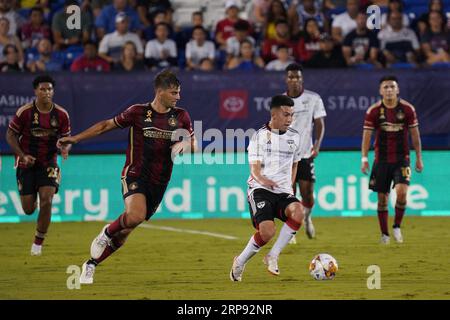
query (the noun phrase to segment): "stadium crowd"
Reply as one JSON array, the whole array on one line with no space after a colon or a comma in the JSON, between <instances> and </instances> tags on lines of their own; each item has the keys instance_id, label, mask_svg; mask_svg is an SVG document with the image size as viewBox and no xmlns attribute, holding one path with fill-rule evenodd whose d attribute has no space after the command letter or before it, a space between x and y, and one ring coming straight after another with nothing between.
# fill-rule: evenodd
<instances>
[{"instance_id":1,"label":"stadium crowd","mask_svg":"<svg viewBox=\"0 0 450 320\"><path fill-rule=\"evenodd\" d=\"M245 0L245 4L251 5L250 13L242 17L243 1L221 0L225 8L225 15L212 26L206 26L204 18L205 6L193 12L190 24L179 25L174 17L177 9L169 0L0 0L0 72L50 72L66 70L73 72L92 71L96 72L153 70L170 67L188 70L283 70L289 63L296 61L308 68L418 68L450 66L450 22L447 18L450 7L441 0L428 0L428 8L424 8L425 0ZM382 10L380 30L369 30L366 25L367 17L366 8L372 4L379 5ZM81 8L81 29L69 29L67 23L70 16L65 9L75 4Z\"/></svg>"}]
</instances>

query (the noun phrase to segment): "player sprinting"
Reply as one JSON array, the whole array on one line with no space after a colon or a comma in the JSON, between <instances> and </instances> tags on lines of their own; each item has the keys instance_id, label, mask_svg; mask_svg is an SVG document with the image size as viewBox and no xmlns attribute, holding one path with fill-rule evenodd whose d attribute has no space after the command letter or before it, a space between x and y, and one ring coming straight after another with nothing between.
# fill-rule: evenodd
<instances>
[{"instance_id":1,"label":"player sprinting","mask_svg":"<svg viewBox=\"0 0 450 320\"><path fill-rule=\"evenodd\" d=\"M311 239L315 237L315 229L311 217L314 204L314 188L315 178L314 159L318 156L325 131L324 117L326 117L326 113L322 99L317 93L304 89L303 71L301 65L294 63L287 66L285 70L287 90L286 95L293 99L294 103L294 118L291 127L301 133L301 140L305 142L305 151L298 165L297 173L294 184L294 195L296 191L297 182L299 187L305 214L305 229L307 236ZM312 141L313 125L315 132L315 137L314 144ZM294 236L290 243L295 243L296 239Z\"/></svg>"},{"instance_id":2,"label":"player sprinting","mask_svg":"<svg viewBox=\"0 0 450 320\"><path fill-rule=\"evenodd\" d=\"M250 239L244 250L234 259L230 275L231 281L241 281L243 272L246 264L261 248L273 238L276 232L274 220L276 218L285 222L282 227L275 243L263 260L267 267L268 271L274 275L279 275L278 257L283 249L300 228L304 217L302 205L298 199L294 196L292 187L297 168L297 164L300 160L303 149L301 144L300 135L295 129L290 128L294 112L294 103L291 98L284 95L273 96L270 104L271 114L270 122L265 125L254 134L248 146L248 154L250 166L250 175L248 181L248 198L252 222L257 231Z\"/></svg>"},{"instance_id":3,"label":"player sprinting","mask_svg":"<svg viewBox=\"0 0 450 320\"><path fill-rule=\"evenodd\" d=\"M51 210L53 198L58 191L61 176L60 169L57 164L57 138L70 135L70 119L66 110L53 102L55 82L49 75L41 75L34 79L33 84L35 99L21 107L17 111L7 130L6 139L15 154L16 162L16 175L22 208L26 215L33 214L37 206L37 200L39 196L39 213L34 241L31 247L31 255L38 256L42 254L42 248L51 220ZM68 157L69 147L60 149L64 159Z\"/></svg>"},{"instance_id":4,"label":"player sprinting","mask_svg":"<svg viewBox=\"0 0 450 320\"><path fill-rule=\"evenodd\" d=\"M416 153L415 171L420 172L424 169L421 150L421 143L417 117L414 107L409 103L399 97L399 87L397 78L393 76L386 76L380 79L379 93L383 98L368 109L365 116L361 152L362 152L361 171L365 174L369 172L368 152L370 148L372 133L375 132L375 156L370 177L369 188L378 193L378 218L381 231L381 243L386 244L390 242L388 227L388 199L391 187L395 189L397 197L395 205L395 219L393 227L393 235L396 242L403 243L403 237L400 229L407 202L407 193L411 175L409 149L408 133L411 134L412 143Z\"/></svg>"},{"instance_id":5,"label":"player sprinting","mask_svg":"<svg viewBox=\"0 0 450 320\"><path fill-rule=\"evenodd\" d=\"M122 171L122 189L125 205L125 211L113 222L105 226L97 237L92 241L90 253L92 257L83 264L80 283L85 284L93 283L95 267L122 246L131 232L145 220L149 219L154 214L162 200L171 176L173 165L172 156L196 149L196 143L189 114L185 109L175 107L177 102L180 98L180 83L175 74L168 70L164 70L157 75L154 80L155 97L153 101L145 104L132 105L114 118L102 121L74 136L58 140L59 145L74 144L99 135L114 129L129 127L129 140L125 165Z\"/></svg>"}]
</instances>

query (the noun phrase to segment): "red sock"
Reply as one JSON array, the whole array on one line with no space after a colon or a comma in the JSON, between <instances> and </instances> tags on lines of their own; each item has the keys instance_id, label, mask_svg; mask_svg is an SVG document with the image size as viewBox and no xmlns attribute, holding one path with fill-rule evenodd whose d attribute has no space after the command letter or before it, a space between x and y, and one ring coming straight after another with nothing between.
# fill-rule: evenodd
<instances>
[{"instance_id":1,"label":"red sock","mask_svg":"<svg viewBox=\"0 0 450 320\"><path fill-rule=\"evenodd\" d=\"M405 208L401 209L396 206L395 209L395 217L394 226L396 227L400 227L405 211Z\"/></svg>"},{"instance_id":2,"label":"red sock","mask_svg":"<svg viewBox=\"0 0 450 320\"><path fill-rule=\"evenodd\" d=\"M42 245L42 244L44 240L44 238L41 238L36 236L35 235L34 244L38 245Z\"/></svg>"},{"instance_id":3,"label":"red sock","mask_svg":"<svg viewBox=\"0 0 450 320\"><path fill-rule=\"evenodd\" d=\"M389 235L388 226L388 211L378 211L378 217L380 228L382 233L386 235Z\"/></svg>"},{"instance_id":4,"label":"red sock","mask_svg":"<svg viewBox=\"0 0 450 320\"><path fill-rule=\"evenodd\" d=\"M111 237L118 232L126 228L126 213L123 213L113 222L110 224L106 231L107 231L107 235L108 235Z\"/></svg>"}]
</instances>

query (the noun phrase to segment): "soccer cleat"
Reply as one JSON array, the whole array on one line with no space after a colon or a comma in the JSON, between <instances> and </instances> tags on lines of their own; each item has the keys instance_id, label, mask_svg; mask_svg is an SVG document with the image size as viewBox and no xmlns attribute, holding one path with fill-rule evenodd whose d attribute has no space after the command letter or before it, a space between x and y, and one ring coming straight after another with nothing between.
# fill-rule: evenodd
<instances>
[{"instance_id":1,"label":"soccer cleat","mask_svg":"<svg viewBox=\"0 0 450 320\"><path fill-rule=\"evenodd\" d=\"M390 237L388 235L382 234L380 242L382 244L386 244L386 245L390 243Z\"/></svg>"},{"instance_id":2,"label":"soccer cleat","mask_svg":"<svg viewBox=\"0 0 450 320\"><path fill-rule=\"evenodd\" d=\"M291 239L288 243L289 244L297 244L296 237L294 234Z\"/></svg>"},{"instance_id":3,"label":"soccer cleat","mask_svg":"<svg viewBox=\"0 0 450 320\"><path fill-rule=\"evenodd\" d=\"M40 256L42 253L42 245L38 245L34 243L33 243L31 247L31 256Z\"/></svg>"},{"instance_id":4,"label":"soccer cleat","mask_svg":"<svg viewBox=\"0 0 450 320\"><path fill-rule=\"evenodd\" d=\"M241 266L242 265L239 265L237 261L237 257L235 257L233 261L233 264L230 273L230 277L231 281L242 281L242 274L245 268L245 264Z\"/></svg>"},{"instance_id":5,"label":"soccer cleat","mask_svg":"<svg viewBox=\"0 0 450 320\"><path fill-rule=\"evenodd\" d=\"M401 231L402 230L398 227L399 228L393 228L393 234L394 240L398 243L403 243L403 239Z\"/></svg>"},{"instance_id":6,"label":"soccer cleat","mask_svg":"<svg viewBox=\"0 0 450 320\"><path fill-rule=\"evenodd\" d=\"M91 245L90 253L92 258L95 259L99 259L102 254L106 248L111 242L111 239L106 235L105 231L109 225L108 223L106 226L104 226L101 232L93 241Z\"/></svg>"},{"instance_id":7,"label":"soccer cleat","mask_svg":"<svg viewBox=\"0 0 450 320\"><path fill-rule=\"evenodd\" d=\"M267 270L273 275L278 276L280 273L278 266L278 258L270 256L271 255L266 255L263 260L264 264L267 266Z\"/></svg>"},{"instance_id":8,"label":"soccer cleat","mask_svg":"<svg viewBox=\"0 0 450 320\"><path fill-rule=\"evenodd\" d=\"M311 239L315 237L315 229L310 216L309 216L304 219L306 235L307 235L309 239Z\"/></svg>"},{"instance_id":9,"label":"soccer cleat","mask_svg":"<svg viewBox=\"0 0 450 320\"><path fill-rule=\"evenodd\" d=\"M82 267L82 273L81 273L79 281L80 281L80 284L91 284L93 283L95 270L95 265L93 264L89 264L86 262L85 262Z\"/></svg>"}]
</instances>

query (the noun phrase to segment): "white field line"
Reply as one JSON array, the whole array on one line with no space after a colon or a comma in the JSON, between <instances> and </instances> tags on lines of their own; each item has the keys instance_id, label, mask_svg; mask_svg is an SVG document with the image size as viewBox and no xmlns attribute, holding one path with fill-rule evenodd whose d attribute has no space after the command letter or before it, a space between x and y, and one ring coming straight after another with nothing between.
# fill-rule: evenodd
<instances>
[{"instance_id":1,"label":"white field line","mask_svg":"<svg viewBox=\"0 0 450 320\"><path fill-rule=\"evenodd\" d=\"M214 237L230 240L234 240L238 239L237 237L221 234L204 231L193 230L187 229L182 229L164 226L159 226L148 224L141 224L140 227L151 229L155 229L168 231L177 232L183 233L198 234Z\"/></svg>"}]
</instances>

